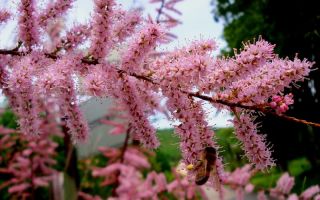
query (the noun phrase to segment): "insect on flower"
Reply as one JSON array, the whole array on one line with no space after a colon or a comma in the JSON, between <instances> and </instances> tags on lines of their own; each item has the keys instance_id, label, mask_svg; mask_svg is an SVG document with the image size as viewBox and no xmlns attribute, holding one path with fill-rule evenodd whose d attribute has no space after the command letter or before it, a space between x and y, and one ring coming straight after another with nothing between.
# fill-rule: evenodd
<instances>
[{"instance_id":1,"label":"insect on flower","mask_svg":"<svg viewBox=\"0 0 320 200\"><path fill-rule=\"evenodd\" d=\"M196 173L195 178L195 183L198 185L202 185L206 183L211 175L213 175L214 176L216 180L215 179L216 184L219 184L220 184L220 181L217 175L216 168L217 153L215 148L213 147L207 147L202 151L200 159L195 165L193 168L193 169ZM217 187L218 188L219 188L218 185L216 185Z\"/></svg>"}]
</instances>

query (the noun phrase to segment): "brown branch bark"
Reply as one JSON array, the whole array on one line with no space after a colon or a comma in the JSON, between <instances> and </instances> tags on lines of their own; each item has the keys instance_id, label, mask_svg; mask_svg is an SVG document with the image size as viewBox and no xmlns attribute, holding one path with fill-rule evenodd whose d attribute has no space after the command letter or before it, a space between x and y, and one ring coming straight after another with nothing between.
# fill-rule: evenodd
<instances>
[{"instance_id":1,"label":"brown branch bark","mask_svg":"<svg viewBox=\"0 0 320 200\"><path fill-rule=\"evenodd\" d=\"M124 156L126 151L128 147L130 135L130 124L129 124L126 134L126 135L123 146L122 147L120 157L120 163L122 164L124 161ZM116 190L119 185L119 177L121 173L120 171L117 171L116 176L116 182L115 180L114 186L112 192L112 196L117 196L116 194Z\"/></svg>"},{"instance_id":2,"label":"brown branch bark","mask_svg":"<svg viewBox=\"0 0 320 200\"><path fill-rule=\"evenodd\" d=\"M161 3L160 7L158 11L158 13L156 19L156 23L160 23L160 18L162 14L164 8L165 2L165 0L162 0Z\"/></svg>"}]
</instances>

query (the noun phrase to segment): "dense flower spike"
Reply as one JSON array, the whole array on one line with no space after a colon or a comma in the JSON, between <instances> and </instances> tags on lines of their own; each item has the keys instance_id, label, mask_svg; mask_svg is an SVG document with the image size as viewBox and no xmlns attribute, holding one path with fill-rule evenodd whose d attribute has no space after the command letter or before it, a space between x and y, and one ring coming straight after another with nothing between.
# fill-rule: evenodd
<instances>
[{"instance_id":1,"label":"dense flower spike","mask_svg":"<svg viewBox=\"0 0 320 200\"><path fill-rule=\"evenodd\" d=\"M114 0L94 0L95 4L95 12L93 18L92 25L91 42L91 46L89 52L94 58L99 59L103 58L107 54L110 49L109 45L111 40L110 36L111 36L110 28L113 22L112 19L114 12L114 8L115 4Z\"/></svg>"},{"instance_id":2,"label":"dense flower spike","mask_svg":"<svg viewBox=\"0 0 320 200\"><path fill-rule=\"evenodd\" d=\"M239 54L235 53L235 58L227 59L222 58L217 60L213 69L209 76L208 74L209 80L209 85L206 86L212 89L218 85L223 88L229 87L231 83L237 80L245 78L248 74L252 73L256 70L264 65L264 64L275 56L273 52L274 46L265 41L260 38L256 43L252 44L249 43L245 44L244 49Z\"/></svg>"},{"instance_id":3,"label":"dense flower spike","mask_svg":"<svg viewBox=\"0 0 320 200\"><path fill-rule=\"evenodd\" d=\"M50 2L45 10L41 13L40 14L38 18L40 27L41 26L47 26L49 20L54 19L61 16L69 9L70 9L74 0L56 0L54 3Z\"/></svg>"},{"instance_id":4,"label":"dense flower spike","mask_svg":"<svg viewBox=\"0 0 320 200\"><path fill-rule=\"evenodd\" d=\"M10 91L14 96L11 98L14 99L14 104L11 106L17 106L13 108L17 113L19 117L19 124L22 131L27 134L31 135L35 135L39 134L39 128L40 122L38 117L39 111L37 107L36 99L34 87L32 85L32 76L31 72L28 68L32 65L30 57L26 57L20 61L18 61L9 77L8 82L8 87L12 90Z\"/></svg>"},{"instance_id":5,"label":"dense flower spike","mask_svg":"<svg viewBox=\"0 0 320 200\"><path fill-rule=\"evenodd\" d=\"M134 138L140 141L148 148L155 148L159 146L159 142L156 137L156 133L155 128L151 126L150 122L149 122L145 113L144 112L143 101L139 97L135 85L136 79L128 76L122 76L123 82L120 86L119 91L121 97L121 101L127 108L130 117L129 120L131 123L130 128Z\"/></svg>"},{"instance_id":6,"label":"dense flower spike","mask_svg":"<svg viewBox=\"0 0 320 200\"><path fill-rule=\"evenodd\" d=\"M99 65L94 68L95 69L90 69L88 75L84 78L83 85L84 90L90 95L95 96L101 97L106 96L107 92L105 91L107 91L106 84L107 86L106 77L106 73L104 69L104 66L100 65Z\"/></svg>"},{"instance_id":7,"label":"dense flower spike","mask_svg":"<svg viewBox=\"0 0 320 200\"><path fill-rule=\"evenodd\" d=\"M263 104L274 94L278 94L288 87L293 83L304 80L304 77L309 74L311 68L313 64L305 60L301 61L301 60L295 57L294 61L286 60L275 59L267 63L262 67L258 69L254 72L245 78L238 81L232 83L229 89L225 92L228 99L232 100L234 102L240 102L250 104L250 105Z\"/></svg>"},{"instance_id":8,"label":"dense flower spike","mask_svg":"<svg viewBox=\"0 0 320 200\"><path fill-rule=\"evenodd\" d=\"M119 10L118 16L117 14L118 20L114 25L112 28L112 32L113 36L112 37L113 43L122 42L133 33L136 27L141 21L141 14L140 12L136 10L131 10L133 11L129 11L125 12L126 11L120 12Z\"/></svg>"},{"instance_id":9,"label":"dense flower spike","mask_svg":"<svg viewBox=\"0 0 320 200\"><path fill-rule=\"evenodd\" d=\"M29 48L33 45L38 43L39 38L39 34L38 25L36 17L35 2L34 0L21 0L19 7L19 15L20 13L19 20L19 36L20 40L24 42L24 45L28 48Z\"/></svg>"},{"instance_id":10,"label":"dense flower spike","mask_svg":"<svg viewBox=\"0 0 320 200\"><path fill-rule=\"evenodd\" d=\"M179 49L169 53L165 56L157 59L151 64L151 68L154 74L153 77L159 81L160 81L162 85L171 85L179 83L176 87L182 88L187 90L191 90L195 86L201 85L204 79L207 79L206 75L212 66L212 60L210 56L211 52L216 49L216 43L212 40L206 40L202 41L194 41L190 46Z\"/></svg>"},{"instance_id":11,"label":"dense flower spike","mask_svg":"<svg viewBox=\"0 0 320 200\"><path fill-rule=\"evenodd\" d=\"M123 55L121 61L122 59L121 69L125 70L129 72L139 72L141 73L144 62L144 58L148 56L148 53L154 49L156 45L156 43L161 37L161 30L159 25L151 23L149 23L145 25L145 26L137 35L132 41L129 45L127 50L126 51Z\"/></svg>"},{"instance_id":12,"label":"dense flower spike","mask_svg":"<svg viewBox=\"0 0 320 200\"><path fill-rule=\"evenodd\" d=\"M89 37L90 33L89 27L86 25L77 25L73 27L72 27L60 41L57 45L57 48L63 48L67 51L69 51L73 50L79 45L82 43Z\"/></svg>"},{"instance_id":13,"label":"dense flower spike","mask_svg":"<svg viewBox=\"0 0 320 200\"><path fill-rule=\"evenodd\" d=\"M166 96L168 96L168 100L167 104L169 111L174 115L172 116L182 122L179 126L175 127L175 131L179 136L181 141L180 146L182 153L184 161L187 165L190 164L195 164L200 157L201 152L205 147L214 145L212 139L214 132L208 129L205 125L203 120L204 116L203 112L200 108L199 102L195 102L184 94L171 90L164 91Z\"/></svg>"},{"instance_id":14,"label":"dense flower spike","mask_svg":"<svg viewBox=\"0 0 320 200\"><path fill-rule=\"evenodd\" d=\"M246 155L251 163L254 164L257 169L262 170L268 169L270 167L274 166L274 162L271 156L271 152L267 146L264 135L259 135L257 129L256 124L253 123L253 119L251 118L250 114L244 113L236 113L237 116L234 118L235 134L237 138L241 141L243 149L245 150Z\"/></svg>"}]
</instances>

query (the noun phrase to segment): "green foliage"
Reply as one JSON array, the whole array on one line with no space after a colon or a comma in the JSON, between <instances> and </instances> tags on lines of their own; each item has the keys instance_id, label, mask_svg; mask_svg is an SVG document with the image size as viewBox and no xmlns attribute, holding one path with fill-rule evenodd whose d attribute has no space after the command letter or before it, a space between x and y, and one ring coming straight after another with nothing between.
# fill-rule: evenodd
<instances>
[{"instance_id":1,"label":"green foliage","mask_svg":"<svg viewBox=\"0 0 320 200\"><path fill-rule=\"evenodd\" d=\"M270 171L266 172L258 172L255 176L251 178L250 182L255 185L256 188L263 189L269 189L276 186L276 183L278 179L279 179L283 172L278 169L280 168L272 168Z\"/></svg>"},{"instance_id":2,"label":"green foliage","mask_svg":"<svg viewBox=\"0 0 320 200\"><path fill-rule=\"evenodd\" d=\"M18 127L17 120L16 116L13 113L10 109L5 109L3 113L1 113L0 118L0 124L5 127L15 129Z\"/></svg>"},{"instance_id":3,"label":"green foliage","mask_svg":"<svg viewBox=\"0 0 320 200\"><path fill-rule=\"evenodd\" d=\"M307 171L311 169L312 167L310 162L304 157L305 158L300 158L293 160L289 161L288 168L289 173L293 176L298 176Z\"/></svg>"},{"instance_id":4,"label":"green foliage","mask_svg":"<svg viewBox=\"0 0 320 200\"><path fill-rule=\"evenodd\" d=\"M151 168L157 172L163 172L165 175L168 181L172 181L174 178L172 173L172 169L177 166L181 158L181 154L179 148L179 138L175 135L173 134L173 130L171 129L165 129L163 130L159 130L157 134L161 144L159 148L155 150L155 155L153 156L149 156L149 161L151 165Z\"/></svg>"},{"instance_id":5,"label":"green foliage","mask_svg":"<svg viewBox=\"0 0 320 200\"><path fill-rule=\"evenodd\" d=\"M100 167L105 167L108 161L106 157L101 154L97 154L97 155L84 159L78 161L79 175L81 178L81 184L80 182L81 191L94 195L98 195L104 198L111 196L113 186L101 186L103 179L102 177L94 177L92 176L92 172L93 168Z\"/></svg>"},{"instance_id":6,"label":"green foliage","mask_svg":"<svg viewBox=\"0 0 320 200\"><path fill-rule=\"evenodd\" d=\"M244 165L247 161L244 155L244 153L240 146L240 142L235 137L233 133L234 132L233 128L221 128L216 131L215 137L218 143L218 144L221 148L220 153L223 158L223 160L226 165L226 170L231 171L240 166Z\"/></svg>"}]
</instances>

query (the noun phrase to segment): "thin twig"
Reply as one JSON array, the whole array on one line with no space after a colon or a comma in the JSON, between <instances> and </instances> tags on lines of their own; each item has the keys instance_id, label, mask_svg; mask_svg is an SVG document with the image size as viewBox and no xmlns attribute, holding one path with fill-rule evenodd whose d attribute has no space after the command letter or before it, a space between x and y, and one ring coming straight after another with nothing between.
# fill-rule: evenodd
<instances>
[{"instance_id":1,"label":"thin twig","mask_svg":"<svg viewBox=\"0 0 320 200\"><path fill-rule=\"evenodd\" d=\"M162 14L164 8L165 2L165 0L162 0L161 3L160 7L158 11L158 13L156 19L156 23L160 23L160 18Z\"/></svg>"},{"instance_id":2,"label":"thin twig","mask_svg":"<svg viewBox=\"0 0 320 200\"><path fill-rule=\"evenodd\" d=\"M130 130L131 128L130 123L126 132L126 135L123 146L122 147L120 157L120 163L123 164L126 150L127 150L129 142L130 134ZM112 195L115 196L116 196L116 190L119 185L120 181L119 183L119 177L121 173L121 172L119 169L116 173L116 180L114 184L113 190L112 191Z\"/></svg>"},{"instance_id":3,"label":"thin twig","mask_svg":"<svg viewBox=\"0 0 320 200\"><path fill-rule=\"evenodd\" d=\"M130 135L130 124L129 127L126 133L126 135L124 143L121 151L120 158L120 163L123 163L124 161L124 156L128 146Z\"/></svg>"},{"instance_id":4,"label":"thin twig","mask_svg":"<svg viewBox=\"0 0 320 200\"><path fill-rule=\"evenodd\" d=\"M66 173L69 168L71 159L73 152L73 146L71 142L68 143L70 144L64 144L69 146L68 147L67 150L68 148L66 160L65 163L66 161L64 171L64 173L65 171Z\"/></svg>"},{"instance_id":5,"label":"thin twig","mask_svg":"<svg viewBox=\"0 0 320 200\"><path fill-rule=\"evenodd\" d=\"M34 169L33 162L33 156L31 156L30 163L31 173L30 177L31 181L31 200L34 200L35 198L35 192L34 177L34 171L33 167Z\"/></svg>"}]
</instances>

